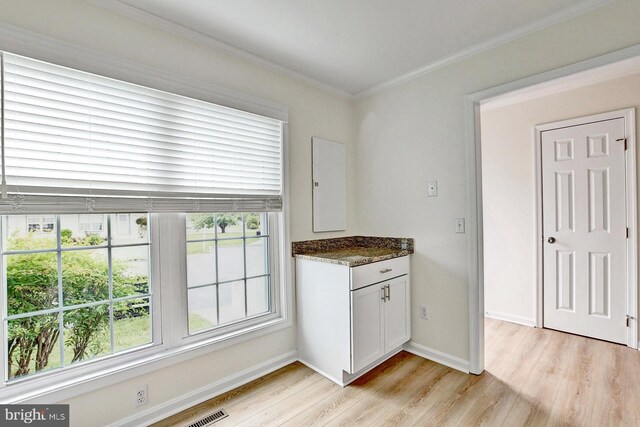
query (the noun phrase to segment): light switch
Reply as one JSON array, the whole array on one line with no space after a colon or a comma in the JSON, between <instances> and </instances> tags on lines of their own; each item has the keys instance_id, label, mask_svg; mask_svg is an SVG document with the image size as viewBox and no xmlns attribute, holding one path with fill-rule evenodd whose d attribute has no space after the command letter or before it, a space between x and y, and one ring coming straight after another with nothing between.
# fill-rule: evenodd
<instances>
[{"instance_id":1,"label":"light switch","mask_svg":"<svg viewBox=\"0 0 640 427\"><path fill-rule=\"evenodd\" d=\"M436 197L438 194L438 190L437 181L428 181L427 184L427 196L430 197Z\"/></svg>"},{"instance_id":2,"label":"light switch","mask_svg":"<svg viewBox=\"0 0 640 427\"><path fill-rule=\"evenodd\" d=\"M455 232L458 233L465 233L465 219L463 218L456 218L455 227Z\"/></svg>"}]
</instances>

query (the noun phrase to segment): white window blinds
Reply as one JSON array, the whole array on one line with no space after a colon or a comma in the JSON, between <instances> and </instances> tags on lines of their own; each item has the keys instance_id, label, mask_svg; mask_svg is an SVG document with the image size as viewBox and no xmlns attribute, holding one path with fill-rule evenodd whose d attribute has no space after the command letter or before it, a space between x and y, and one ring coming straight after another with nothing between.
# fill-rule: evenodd
<instances>
[{"instance_id":1,"label":"white window blinds","mask_svg":"<svg viewBox=\"0 0 640 427\"><path fill-rule=\"evenodd\" d=\"M2 53L2 174L8 196L0 201L0 211L51 211L54 205L57 212L76 211L234 211L280 211L282 204L282 121L67 68L7 53Z\"/></svg>"}]
</instances>

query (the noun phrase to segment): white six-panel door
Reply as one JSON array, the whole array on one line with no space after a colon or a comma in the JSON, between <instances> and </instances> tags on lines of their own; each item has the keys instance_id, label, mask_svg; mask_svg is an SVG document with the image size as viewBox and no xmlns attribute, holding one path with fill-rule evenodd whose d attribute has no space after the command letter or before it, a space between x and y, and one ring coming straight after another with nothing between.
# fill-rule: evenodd
<instances>
[{"instance_id":1,"label":"white six-panel door","mask_svg":"<svg viewBox=\"0 0 640 427\"><path fill-rule=\"evenodd\" d=\"M626 218L624 142L625 134L625 120L621 118L544 131L541 136L542 153L543 241L543 321L545 327L619 343L626 343Z\"/></svg>"}]
</instances>

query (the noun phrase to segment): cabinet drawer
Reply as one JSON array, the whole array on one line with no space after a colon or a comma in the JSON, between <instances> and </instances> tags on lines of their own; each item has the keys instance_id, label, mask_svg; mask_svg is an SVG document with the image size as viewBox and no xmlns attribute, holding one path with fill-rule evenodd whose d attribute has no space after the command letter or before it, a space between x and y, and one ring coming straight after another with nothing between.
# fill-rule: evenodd
<instances>
[{"instance_id":1,"label":"cabinet drawer","mask_svg":"<svg viewBox=\"0 0 640 427\"><path fill-rule=\"evenodd\" d=\"M351 290L359 289L365 286L409 273L409 256L401 257L365 265L351 268Z\"/></svg>"}]
</instances>

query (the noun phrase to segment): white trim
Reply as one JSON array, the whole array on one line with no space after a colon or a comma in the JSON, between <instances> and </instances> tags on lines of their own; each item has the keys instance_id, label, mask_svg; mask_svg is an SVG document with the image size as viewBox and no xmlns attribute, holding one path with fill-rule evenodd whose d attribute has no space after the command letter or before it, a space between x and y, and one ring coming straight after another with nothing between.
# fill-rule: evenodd
<instances>
[{"instance_id":1,"label":"white trim","mask_svg":"<svg viewBox=\"0 0 640 427\"><path fill-rule=\"evenodd\" d=\"M408 352L459 371L466 373L470 373L469 366L469 361L435 350L412 341L410 341L404 345L404 350Z\"/></svg>"},{"instance_id":2,"label":"white trim","mask_svg":"<svg viewBox=\"0 0 640 427\"><path fill-rule=\"evenodd\" d=\"M289 77L315 88L346 99L352 99L352 94L304 74L278 64L263 57L248 52L218 40L212 37L151 13L117 0L85 0L110 11L126 17L131 18L166 32L171 33L205 46L215 51L224 53L247 62L261 66L268 69L277 71Z\"/></svg>"},{"instance_id":3,"label":"white trim","mask_svg":"<svg viewBox=\"0 0 640 427\"><path fill-rule=\"evenodd\" d=\"M494 98L488 102L482 104L481 110L483 112L515 104L520 103L566 91L596 84L640 73L640 58L635 57L600 67L595 69L582 72L569 76L560 83L554 81L544 82L534 86L502 95Z\"/></svg>"},{"instance_id":4,"label":"white trim","mask_svg":"<svg viewBox=\"0 0 640 427\"><path fill-rule=\"evenodd\" d=\"M0 50L6 51L59 65L124 81L159 90L173 93L269 117L286 122L288 121L288 106L226 88L211 82L189 78L183 75L145 65L47 36L5 23L0 22Z\"/></svg>"},{"instance_id":5,"label":"white trim","mask_svg":"<svg viewBox=\"0 0 640 427\"><path fill-rule=\"evenodd\" d=\"M487 311L484 317L493 319L522 325L530 327L536 327L536 318L528 318L504 313L500 313Z\"/></svg>"},{"instance_id":6,"label":"white trim","mask_svg":"<svg viewBox=\"0 0 640 427\"><path fill-rule=\"evenodd\" d=\"M294 351L278 356L267 361L221 379L211 384L157 405L144 411L120 420L108 425L113 427L118 426L132 426L149 425L162 420L233 389L239 387L288 365L296 361L297 353Z\"/></svg>"},{"instance_id":7,"label":"white trim","mask_svg":"<svg viewBox=\"0 0 640 427\"><path fill-rule=\"evenodd\" d=\"M402 75L396 77L355 94L355 99L361 99L369 97L392 87L396 86L452 64L501 45L511 42L534 32L539 31L550 26L576 17L612 2L614 0L586 0L563 9L556 13L535 21L529 23L514 30L469 47Z\"/></svg>"},{"instance_id":8,"label":"white trim","mask_svg":"<svg viewBox=\"0 0 640 427\"><path fill-rule=\"evenodd\" d=\"M480 107L477 103L473 103L469 99L465 99L465 124L466 134L471 136L479 144L466 144L467 171L466 178L469 185L467 189L467 222L469 299L468 304L470 315L469 319L470 329L470 337L478 336L475 340L470 338L469 355L469 372L475 374L481 374L484 368L484 316L480 314L484 313L484 280L482 196L481 180L476 180L476 173L481 179L481 147L479 143L481 135L480 130ZM476 314L471 316L471 312Z\"/></svg>"},{"instance_id":9,"label":"white trim","mask_svg":"<svg viewBox=\"0 0 640 427\"><path fill-rule=\"evenodd\" d=\"M540 83L566 78L573 74L593 69L627 59L640 56L640 44L583 61L512 82L489 88L465 96L465 142L467 153L467 208L470 214L467 231L469 249L468 266L469 270L468 281L469 290L470 372L478 374L484 370L484 320L483 281L481 271L483 259L482 236L482 205L477 203L482 194L481 151L480 125L479 114L480 106L492 99L510 92L533 86Z\"/></svg>"},{"instance_id":10,"label":"white trim","mask_svg":"<svg viewBox=\"0 0 640 427\"><path fill-rule=\"evenodd\" d=\"M536 179L536 233L537 275L536 282L537 286L536 299L536 325L543 327L543 248L544 244L543 237L542 182L542 169L541 152L542 132L555 129L608 120L623 118L625 122L625 136L627 140L627 149L625 153L625 177L626 181L625 198L627 210L625 214L629 235L627 239L627 275L626 294L627 314L633 318L627 331L627 347L637 349L638 338L637 331L637 297L638 293L637 272L638 268L637 251L637 209L636 170L635 107L620 110L538 125L534 127L534 132Z\"/></svg>"}]
</instances>

